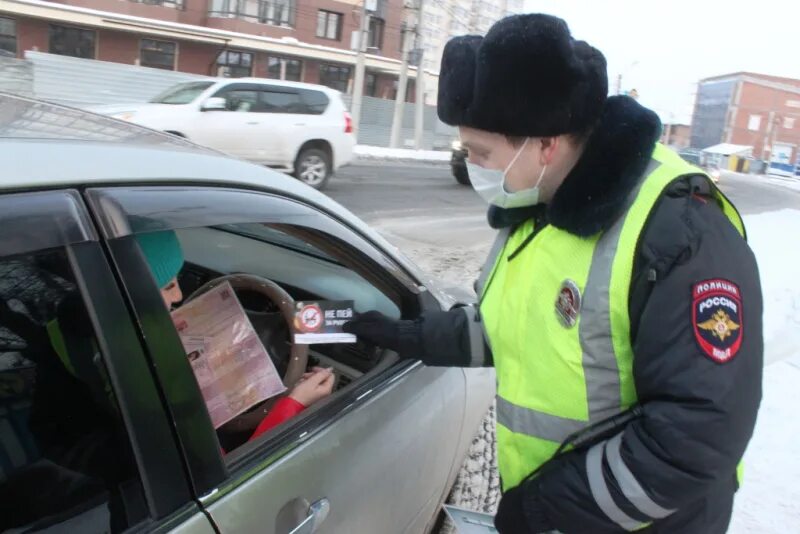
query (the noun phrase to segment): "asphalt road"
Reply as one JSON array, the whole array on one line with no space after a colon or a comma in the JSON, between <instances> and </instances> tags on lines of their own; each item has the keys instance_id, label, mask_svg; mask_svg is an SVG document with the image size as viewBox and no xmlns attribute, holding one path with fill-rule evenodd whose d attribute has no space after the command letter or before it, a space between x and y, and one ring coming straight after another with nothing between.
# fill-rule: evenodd
<instances>
[{"instance_id":1,"label":"asphalt road","mask_svg":"<svg viewBox=\"0 0 800 534\"><path fill-rule=\"evenodd\" d=\"M352 165L342 169L330 182L325 192L371 224L402 248L410 243L447 247L485 248L491 240L492 233L485 221L486 205L471 188L457 184L451 175L448 164L428 163L374 163ZM719 186L744 215L787 209L800 210L800 191L790 189L758 176L724 173Z\"/></svg>"}]
</instances>

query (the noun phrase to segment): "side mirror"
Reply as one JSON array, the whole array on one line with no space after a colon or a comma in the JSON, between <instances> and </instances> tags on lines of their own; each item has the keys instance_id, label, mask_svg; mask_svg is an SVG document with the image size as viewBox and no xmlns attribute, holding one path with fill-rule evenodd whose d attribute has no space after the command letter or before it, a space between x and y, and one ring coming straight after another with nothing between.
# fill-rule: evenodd
<instances>
[{"instance_id":1,"label":"side mirror","mask_svg":"<svg viewBox=\"0 0 800 534\"><path fill-rule=\"evenodd\" d=\"M227 110L227 103L225 98L219 97L209 97L203 104L200 111L223 111Z\"/></svg>"}]
</instances>

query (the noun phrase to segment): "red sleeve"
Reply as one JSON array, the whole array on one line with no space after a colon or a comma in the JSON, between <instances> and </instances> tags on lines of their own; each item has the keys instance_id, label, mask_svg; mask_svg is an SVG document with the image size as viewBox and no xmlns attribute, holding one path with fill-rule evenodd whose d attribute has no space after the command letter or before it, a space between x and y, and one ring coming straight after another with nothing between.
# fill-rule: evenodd
<instances>
[{"instance_id":1,"label":"red sleeve","mask_svg":"<svg viewBox=\"0 0 800 534\"><path fill-rule=\"evenodd\" d=\"M258 425L253 434L248 440L254 439L289 419L301 413L306 407L301 403L287 396L280 399Z\"/></svg>"}]
</instances>

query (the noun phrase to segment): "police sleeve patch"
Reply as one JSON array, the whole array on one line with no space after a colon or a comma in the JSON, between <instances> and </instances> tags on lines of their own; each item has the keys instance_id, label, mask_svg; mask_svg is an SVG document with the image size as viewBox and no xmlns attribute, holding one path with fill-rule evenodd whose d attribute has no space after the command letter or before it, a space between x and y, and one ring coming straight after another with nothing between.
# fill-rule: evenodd
<instances>
[{"instance_id":1,"label":"police sleeve patch","mask_svg":"<svg viewBox=\"0 0 800 534\"><path fill-rule=\"evenodd\" d=\"M743 334L743 321L742 302L739 286L725 279L711 279L694 284L692 290L693 303L692 308L692 322L695 338L700 348L704 354L717 363L724 363L731 360L737 353L741 346Z\"/></svg>"}]
</instances>

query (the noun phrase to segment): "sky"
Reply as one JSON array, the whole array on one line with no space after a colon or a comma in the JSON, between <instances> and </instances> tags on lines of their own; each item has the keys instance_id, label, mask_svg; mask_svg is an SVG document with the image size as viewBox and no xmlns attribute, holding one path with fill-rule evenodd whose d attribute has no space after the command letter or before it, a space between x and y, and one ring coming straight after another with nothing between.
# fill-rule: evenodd
<instances>
[{"instance_id":1,"label":"sky","mask_svg":"<svg viewBox=\"0 0 800 534\"><path fill-rule=\"evenodd\" d=\"M645 0L525 0L525 11L556 15L566 20L575 38L585 40L605 54L608 64L610 90L615 91L617 75L622 74L622 90L637 89L642 104L656 111L664 122L690 123L697 83L699 79L733 72L748 71L800 79L800 4L795 0L764 0L742 3L718 0L674 0L670 2Z\"/></svg>"}]
</instances>

